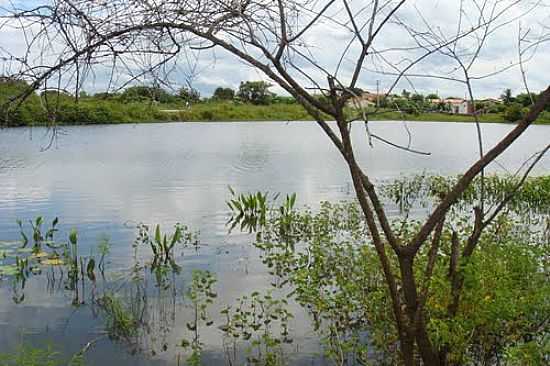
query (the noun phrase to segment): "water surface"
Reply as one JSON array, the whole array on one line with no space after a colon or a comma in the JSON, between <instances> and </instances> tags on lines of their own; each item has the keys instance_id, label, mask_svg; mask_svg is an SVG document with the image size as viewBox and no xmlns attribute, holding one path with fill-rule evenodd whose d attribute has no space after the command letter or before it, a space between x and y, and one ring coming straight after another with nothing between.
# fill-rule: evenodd
<instances>
[{"instance_id":1,"label":"water surface","mask_svg":"<svg viewBox=\"0 0 550 366\"><path fill-rule=\"evenodd\" d=\"M237 234L227 235L228 210L225 201L229 198L228 184L239 192L258 191L297 193L299 204L315 206L322 200L353 199L353 188L343 160L320 129L314 123L187 123L65 127L49 149L42 151L49 143L49 131L40 128L6 129L0 131L0 240L13 240L19 238L15 219L29 219L41 215L49 220L59 216L63 235L71 228L78 228L83 251L93 251L100 235L107 234L113 246L108 267L124 272L132 266L133 252L131 245L136 233L135 225L140 222L167 225L182 222L200 231L202 247L198 253L190 252L182 259L184 283L193 268L206 269L217 273L219 298L222 303L264 287L268 279L248 236ZM0 281L0 351L10 350L23 339L38 343L50 340L68 354L74 353L89 341L102 336L103 326L92 306L72 307L70 297L59 284L54 290L45 279L34 279L25 285L25 302L14 304L9 283ZM373 148L368 144L364 128L358 124L353 127L353 139L361 163L376 181L383 181L400 176L426 172L437 174L457 174L469 166L478 156L475 128L472 123L408 123L414 149L430 152L431 156L416 155L376 142ZM132 356L132 350L119 343L101 338L88 353L89 364L146 365L176 364L179 351L175 345L185 334L185 306L179 301L173 304L150 286L151 339L143 339L144 351ZM489 170L493 172L513 172L535 152L544 147L550 138L550 126L532 126ZM319 359L314 334L302 314L294 329L295 336L305 345L295 360L307 364ZM396 143L407 145L410 137L401 122L378 122L370 126L373 132ZM223 363L219 345L219 332L214 329L205 334L206 358L211 363ZM501 124L483 124L484 144L489 148L514 126ZM537 167L534 174L550 173L550 159L547 155ZM161 351L163 343L169 345L166 351ZM131 296L130 286L124 289Z\"/></svg>"}]
</instances>

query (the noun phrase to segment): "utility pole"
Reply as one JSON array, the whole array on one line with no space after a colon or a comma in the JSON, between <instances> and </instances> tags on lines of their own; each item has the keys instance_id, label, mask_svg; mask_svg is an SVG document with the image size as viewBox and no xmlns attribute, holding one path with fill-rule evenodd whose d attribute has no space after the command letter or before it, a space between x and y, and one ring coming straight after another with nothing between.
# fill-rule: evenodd
<instances>
[{"instance_id":1,"label":"utility pole","mask_svg":"<svg viewBox=\"0 0 550 366\"><path fill-rule=\"evenodd\" d=\"M378 109L380 105L379 100L379 94L380 80L378 80L376 81L377 87L377 89L376 94L377 92L376 99L377 103L376 104Z\"/></svg>"}]
</instances>

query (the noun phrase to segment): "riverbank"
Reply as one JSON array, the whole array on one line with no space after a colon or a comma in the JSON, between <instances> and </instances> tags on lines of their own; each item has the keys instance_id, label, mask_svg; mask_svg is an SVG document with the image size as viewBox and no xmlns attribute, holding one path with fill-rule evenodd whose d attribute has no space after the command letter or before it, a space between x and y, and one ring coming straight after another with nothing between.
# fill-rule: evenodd
<instances>
[{"instance_id":1,"label":"riverbank","mask_svg":"<svg viewBox=\"0 0 550 366\"><path fill-rule=\"evenodd\" d=\"M139 102L125 103L109 100L85 99L77 103L62 103L55 114L55 124L63 125L111 124L165 122L224 122L247 121L312 121L311 117L302 106L296 103L278 103L267 105L256 105L233 102L203 102L188 106L177 104L156 104ZM373 113L368 117L373 121L397 121L401 120L414 121L465 122L475 122L472 116L430 112L415 114L403 114L392 111ZM26 103L16 112L11 115L10 126L38 126L50 124L52 114L48 115L40 106L33 103ZM481 122L494 123L509 123L501 113L491 113L478 116ZM544 112L536 123L541 124L550 124L550 112ZM325 117L330 120L330 116Z\"/></svg>"}]
</instances>

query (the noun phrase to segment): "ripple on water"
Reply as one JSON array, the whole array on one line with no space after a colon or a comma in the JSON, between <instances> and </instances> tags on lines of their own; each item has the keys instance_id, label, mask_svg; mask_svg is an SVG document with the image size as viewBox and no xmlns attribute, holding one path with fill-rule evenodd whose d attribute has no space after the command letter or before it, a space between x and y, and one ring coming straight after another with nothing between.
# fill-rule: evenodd
<instances>
[{"instance_id":1,"label":"ripple on water","mask_svg":"<svg viewBox=\"0 0 550 366\"><path fill-rule=\"evenodd\" d=\"M268 145L257 143L242 143L238 158L231 164L232 171L237 173L237 175L242 175L254 172L262 171L268 164L271 158L276 152L271 150Z\"/></svg>"},{"instance_id":2,"label":"ripple on water","mask_svg":"<svg viewBox=\"0 0 550 366\"><path fill-rule=\"evenodd\" d=\"M23 168L25 165L25 159L21 158L12 158L0 157L0 174L8 170Z\"/></svg>"}]
</instances>

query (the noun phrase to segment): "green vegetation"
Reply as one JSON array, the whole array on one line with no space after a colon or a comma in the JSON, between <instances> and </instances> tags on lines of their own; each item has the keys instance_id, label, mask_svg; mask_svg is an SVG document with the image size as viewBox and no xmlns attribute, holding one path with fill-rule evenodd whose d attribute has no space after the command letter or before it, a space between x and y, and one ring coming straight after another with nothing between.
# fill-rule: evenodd
<instances>
[{"instance_id":1,"label":"green vegetation","mask_svg":"<svg viewBox=\"0 0 550 366\"><path fill-rule=\"evenodd\" d=\"M548 217L550 205L550 190L548 177L539 177L528 181L517 197L481 237L479 250L466 262L457 267L464 279L464 295L454 316L449 314L449 308L453 300L449 272L453 267L456 237L469 232L474 222L465 207L474 203L481 191L480 181L476 182L461 200L463 209L452 213L446 222L441 235L441 242L426 303L429 338L436 346L447 350L450 365L493 364L499 360L509 365L543 365L548 353L548 322L550 286L547 280L550 228ZM241 210L233 203L234 217L246 222L263 223L256 231L255 246L262 251L262 260L276 279L273 285L290 293L289 298L299 303L309 314L325 346L325 355L339 364L399 365L397 332L392 319L390 295L385 284L376 250L365 231L365 221L356 202L333 203L324 202L318 214L308 210L297 210L285 203L279 205L275 203L267 210ZM407 218L411 207L433 202L456 178L430 177L413 177L388 184L384 190L387 198L399 204L405 214L392 222L402 241L415 233L419 223ZM519 182L513 178L489 177L487 183L488 204L509 194ZM427 266L429 254L425 247L417 258L416 276L424 276L421 269ZM239 200L251 207L264 207L261 203L251 204L250 199L260 200L259 195L243 195ZM396 257L390 256L392 267L397 268ZM256 220L246 215L261 215ZM250 226L244 224L243 229L248 232Z\"/></svg>"},{"instance_id":2,"label":"green vegetation","mask_svg":"<svg viewBox=\"0 0 550 366\"><path fill-rule=\"evenodd\" d=\"M138 228L139 233L134 245L143 245L147 246L151 249L153 256L153 266L158 266L171 264L175 266L174 253L176 244L185 247L192 246L196 247L199 245L198 234L191 232L187 226L179 224L176 224L174 234L170 235L161 233L160 225L157 225L153 235L148 225L140 224Z\"/></svg>"},{"instance_id":3,"label":"green vegetation","mask_svg":"<svg viewBox=\"0 0 550 366\"><path fill-rule=\"evenodd\" d=\"M268 90L272 87L272 84L262 81L248 81L246 82L241 82L237 95L239 99L246 103L257 105L267 105L271 103L275 95Z\"/></svg>"},{"instance_id":4,"label":"green vegetation","mask_svg":"<svg viewBox=\"0 0 550 366\"><path fill-rule=\"evenodd\" d=\"M157 311L175 311L176 296L183 296L183 305L189 312L185 325L185 336L171 345L184 353L185 364L200 365L205 344L201 332L215 328L221 331L219 340L228 364L286 365L290 354L301 347L293 335L291 303L302 306L322 344L325 357L338 365L353 364L399 365L398 338L392 313L390 295L384 280L378 255L366 228L366 222L357 202L321 203L318 209L296 208L296 195L279 196L266 193L238 194L232 190L228 205L232 213L227 228L248 233L271 277L271 285L222 303L217 294L215 275L207 271L192 271L190 281L183 279L175 250L198 246L198 235L179 223L171 234L163 234L159 226L137 225L138 234L134 243L135 259L127 285L102 288L94 276L95 257L78 254L78 234L72 229L66 242L56 240L58 220L54 219L47 229L43 217L30 221L30 235L20 221L21 242L1 242L0 268L14 268L0 274L0 280L12 279L15 303L24 302L24 282L41 274L43 268L59 269L67 290L75 293L73 307L88 302L98 307L108 338L133 346L132 352L143 351L142 338L148 336L163 342L148 352L168 348L165 332L161 336L152 329L156 326L164 332L170 331L174 313L151 314L146 275L156 277L155 300L164 303ZM457 264L454 260L458 241L471 231L474 223L470 212L481 197L481 182L479 178L466 190L445 221L425 303L429 340L440 349L447 349L450 365L496 364L517 365L542 365L547 361L550 303L550 288L548 266L550 231L550 176L529 177L521 186L519 178L487 175L483 185L484 202L488 206L496 205L514 192L505 209L480 237L479 247L467 261ZM387 205L396 205L399 209L391 224L403 242L418 230L419 222L414 219L424 207L427 211L459 178L421 175L402 178L382 184L381 191ZM0 354L0 366L62 365L57 354L50 349L23 348L12 354ZM453 300L449 274L455 269L464 277L464 291L455 314L448 313ZM416 277L422 278L430 257L430 248L422 248L414 268ZM103 263L110 246L107 237L101 237L98 245L99 263ZM392 269L398 266L396 255L388 254ZM92 284L93 292L84 292L85 282ZM149 255L144 257L138 254L139 248L146 248ZM221 310L218 317L212 316L214 305ZM83 361L84 350L72 359ZM186 284L186 291L178 290L178 283Z\"/></svg>"},{"instance_id":5,"label":"green vegetation","mask_svg":"<svg viewBox=\"0 0 550 366\"><path fill-rule=\"evenodd\" d=\"M186 327L191 335L191 340L184 339L180 342L182 348L191 350L191 354L186 362L191 366L201 366L201 352L204 346L200 339L200 327L211 327L215 322L209 318L208 307L212 304L217 295L213 290L216 280L215 276L207 271L194 270L192 274L192 282L187 294L193 313L193 320L186 323Z\"/></svg>"},{"instance_id":6,"label":"green vegetation","mask_svg":"<svg viewBox=\"0 0 550 366\"><path fill-rule=\"evenodd\" d=\"M4 116L8 118L8 126L31 126L46 125L55 123L63 125L80 124L105 124L191 121L311 121L311 116L293 98L278 96L269 91L271 84L261 81L242 82L237 92L230 88L217 88L211 98L201 98L197 90L183 87L175 95L159 87L139 86L132 86L119 93L99 93L91 96L82 92L78 98L66 93L48 91L40 95L33 93L16 109L9 109ZM448 114L443 103L435 104L437 95L431 94L425 97L419 94L411 94L405 91L402 96L392 96L391 101L387 98L380 98L380 110L368 107L369 119L373 121L384 120L433 121L454 122L474 122L474 117L465 115ZM504 122L517 120L523 115L531 101L526 94L506 99L504 103L484 102L476 102L476 109L487 112L479 115L480 122ZM0 106L6 106L8 101L26 90L28 86L25 82L0 78ZM536 122L542 124L550 124L550 110L543 113ZM347 111L351 117L356 113L350 106ZM401 112L395 111L396 105Z\"/></svg>"},{"instance_id":7,"label":"green vegetation","mask_svg":"<svg viewBox=\"0 0 550 366\"><path fill-rule=\"evenodd\" d=\"M278 299L269 292L262 294L258 290L237 299L235 305L226 307L220 312L225 318L225 323L219 327L222 331L229 344L226 348L235 347L237 342L246 343L246 359L248 365L286 365L283 345L291 345L294 341L289 336L290 323L294 317L288 310L288 301L284 299ZM234 357L229 359L229 364L238 364L238 360Z\"/></svg>"},{"instance_id":8,"label":"green vegetation","mask_svg":"<svg viewBox=\"0 0 550 366\"><path fill-rule=\"evenodd\" d=\"M528 178L516 192L520 182L519 178L495 175L485 176L484 185L484 202L488 205L496 205L510 195L511 197L506 206L515 211L524 214L534 213L539 214L550 214L550 176L540 176ZM434 197L448 191L457 181L460 177L449 177L425 175L418 175L413 177L403 177L386 184L382 187L383 193L387 199L398 205L401 212L408 212L414 203L426 207ZM481 199L481 178L476 178L471 186L464 192L458 205L458 209L463 210L473 205Z\"/></svg>"},{"instance_id":9,"label":"green vegetation","mask_svg":"<svg viewBox=\"0 0 550 366\"><path fill-rule=\"evenodd\" d=\"M111 293L105 293L97 302L103 313L106 323L106 329L110 338L117 340L125 340L129 342L132 338L136 337L139 331L139 317L133 312L134 308L126 304L118 297Z\"/></svg>"},{"instance_id":10,"label":"green vegetation","mask_svg":"<svg viewBox=\"0 0 550 366\"><path fill-rule=\"evenodd\" d=\"M235 92L234 90L230 88L219 87L214 91L212 99L217 100L223 100L230 101L234 99L235 97Z\"/></svg>"},{"instance_id":11,"label":"green vegetation","mask_svg":"<svg viewBox=\"0 0 550 366\"><path fill-rule=\"evenodd\" d=\"M279 103L267 105L257 105L228 101L214 102L205 102L193 105L189 108L183 108L173 112L164 112L164 118L173 121L212 121L308 121L312 119L301 105L294 103L290 104L286 103ZM167 110L179 106L166 106Z\"/></svg>"},{"instance_id":12,"label":"green vegetation","mask_svg":"<svg viewBox=\"0 0 550 366\"><path fill-rule=\"evenodd\" d=\"M178 223L174 227L174 233L170 235L161 232L160 225L157 225L153 233L148 225L142 224L137 225L138 235L134 243L135 250L142 245L151 249L152 259L150 266L151 271L155 274L157 286L167 288L166 277L170 272L175 273L179 273L181 269L176 262L175 250L179 248L181 250L191 247L198 248L199 244L198 232L193 232L186 226Z\"/></svg>"},{"instance_id":13,"label":"green vegetation","mask_svg":"<svg viewBox=\"0 0 550 366\"><path fill-rule=\"evenodd\" d=\"M466 115L459 115L437 112L409 114L404 114L394 111L386 112L382 111L375 114L370 114L370 119L374 121L384 121L388 120L393 121L398 121L402 120L413 121L440 122L475 122L474 117ZM497 123L506 122L502 114L494 113L480 115L479 118L480 122ZM550 123L550 113L548 116Z\"/></svg>"},{"instance_id":14,"label":"green vegetation","mask_svg":"<svg viewBox=\"0 0 550 366\"><path fill-rule=\"evenodd\" d=\"M4 353L0 352L0 366L83 366L85 365L82 354L77 354L68 361L60 357L60 354L51 346L39 348L24 344L19 346L15 352L11 353Z\"/></svg>"}]
</instances>

